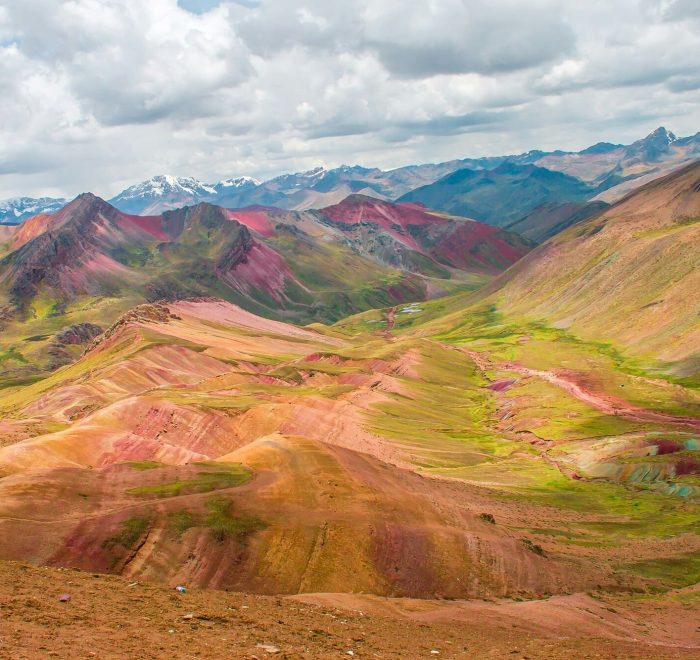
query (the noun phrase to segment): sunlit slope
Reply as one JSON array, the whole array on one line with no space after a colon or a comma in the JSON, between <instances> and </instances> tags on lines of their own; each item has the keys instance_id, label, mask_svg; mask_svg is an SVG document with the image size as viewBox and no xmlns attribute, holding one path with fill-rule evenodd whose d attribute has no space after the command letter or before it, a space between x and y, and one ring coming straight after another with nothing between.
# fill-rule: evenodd
<instances>
[{"instance_id":1,"label":"sunlit slope","mask_svg":"<svg viewBox=\"0 0 700 660\"><path fill-rule=\"evenodd\" d=\"M435 424L421 399L438 391L452 371L443 357L430 367L432 348L411 343L394 347L381 333L356 340L338 331L315 332L261 319L219 300L136 308L76 363L33 385L5 391L1 403L4 431L14 429L16 439L0 449L2 556L206 585L275 592L344 590L419 596L555 591L565 584L578 588L593 582L618 582L609 571L588 567L582 573L568 557L545 558L512 533L478 517L486 504L464 489L413 474L418 464L463 462L464 449L441 432L418 443L393 429L393 398L416 400L416 424ZM475 401L481 400L471 367L458 384ZM466 407L447 422L454 425L479 424ZM493 439L476 445L477 453L494 454ZM35 435L38 423L53 424L59 430Z\"/></svg>"},{"instance_id":2,"label":"sunlit slope","mask_svg":"<svg viewBox=\"0 0 700 660\"><path fill-rule=\"evenodd\" d=\"M700 164L694 164L644 187L597 217L556 236L530 254L491 285L480 297L494 302L498 310L510 315L538 319L583 338L609 342L635 355L651 357L672 365L673 372L680 376L697 375L700 366Z\"/></svg>"},{"instance_id":3,"label":"sunlit slope","mask_svg":"<svg viewBox=\"0 0 700 660\"><path fill-rule=\"evenodd\" d=\"M257 317L223 301L209 299L138 307L119 321L76 362L31 385L3 390L0 402L0 557L122 573L131 577L267 592L363 591L377 594L451 597L556 593L593 588L669 587L672 583L647 574L648 561L672 562L694 575L694 555L700 548L692 442L698 429L686 413L693 395L674 401L661 384L629 388L630 404L647 411L651 401L666 396L666 402L651 416L621 406L616 414L599 402L605 394L596 383L592 398L526 368L553 371L553 364L527 362L558 342L557 337L530 329L530 351L520 354L521 334L506 336L498 318L473 316L468 323L447 322L449 299L370 312L337 325L300 328ZM601 356L598 373L611 375L616 369ZM582 361L596 357L586 346L572 357ZM630 465L644 466L643 480L632 475ZM690 466L685 475L675 473L679 464Z\"/></svg>"}]
</instances>

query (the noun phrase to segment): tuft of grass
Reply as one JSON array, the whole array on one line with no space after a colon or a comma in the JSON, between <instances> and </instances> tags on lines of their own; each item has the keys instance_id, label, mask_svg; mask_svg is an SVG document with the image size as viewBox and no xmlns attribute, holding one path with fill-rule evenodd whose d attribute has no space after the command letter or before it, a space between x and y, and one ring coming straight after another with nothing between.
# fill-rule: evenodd
<instances>
[{"instance_id":1,"label":"tuft of grass","mask_svg":"<svg viewBox=\"0 0 700 660\"><path fill-rule=\"evenodd\" d=\"M696 553L689 553L685 554L621 565L621 569L649 579L658 580L664 587L673 588L680 588L693 585L700 582L700 556Z\"/></svg>"},{"instance_id":2,"label":"tuft of grass","mask_svg":"<svg viewBox=\"0 0 700 660\"><path fill-rule=\"evenodd\" d=\"M185 481L180 480L161 484L149 485L131 488L126 492L136 495L156 495L166 497L172 497L179 496L184 488L194 483L193 481Z\"/></svg>"},{"instance_id":3,"label":"tuft of grass","mask_svg":"<svg viewBox=\"0 0 700 660\"><path fill-rule=\"evenodd\" d=\"M104 549L111 549L118 545L128 549L132 548L139 539L145 534L149 527L151 520L149 516L135 516L125 520L121 523L121 527L118 533L106 539L102 544Z\"/></svg>"},{"instance_id":4,"label":"tuft of grass","mask_svg":"<svg viewBox=\"0 0 700 660\"><path fill-rule=\"evenodd\" d=\"M213 537L217 542L222 542L229 538L243 537L256 530L264 528L264 524L259 519L249 516L236 517L230 514L231 501L225 498L217 498L208 501L206 505L208 513L204 521L205 526L210 530Z\"/></svg>"},{"instance_id":5,"label":"tuft of grass","mask_svg":"<svg viewBox=\"0 0 700 660\"><path fill-rule=\"evenodd\" d=\"M166 465L158 461L148 460L143 460L141 461L130 461L123 463L138 471L143 471L162 468Z\"/></svg>"},{"instance_id":6,"label":"tuft of grass","mask_svg":"<svg viewBox=\"0 0 700 660\"><path fill-rule=\"evenodd\" d=\"M0 352L0 363L8 361L14 361L21 364L27 364L28 360L24 356L15 346L10 346L5 350Z\"/></svg>"},{"instance_id":7,"label":"tuft of grass","mask_svg":"<svg viewBox=\"0 0 700 660\"><path fill-rule=\"evenodd\" d=\"M173 535L179 538L188 530L193 527L197 526L197 521L192 513L186 510L170 512L167 517L167 530Z\"/></svg>"},{"instance_id":8,"label":"tuft of grass","mask_svg":"<svg viewBox=\"0 0 700 660\"><path fill-rule=\"evenodd\" d=\"M223 464L211 462L212 463L195 463L201 466L210 468L210 470L199 472L195 479L183 480L178 480L166 483L141 486L129 489L128 493L136 495L153 495L165 497L171 497L178 496L184 493L204 493L238 486L247 482L252 476L251 471L239 464Z\"/></svg>"}]
</instances>

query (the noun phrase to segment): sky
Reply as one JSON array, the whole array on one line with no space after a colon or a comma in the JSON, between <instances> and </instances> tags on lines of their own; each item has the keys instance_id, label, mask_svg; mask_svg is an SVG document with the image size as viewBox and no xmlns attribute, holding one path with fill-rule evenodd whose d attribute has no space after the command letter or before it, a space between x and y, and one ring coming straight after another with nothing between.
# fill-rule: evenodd
<instances>
[{"instance_id":1,"label":"sky","mask_svg":"<svg viewBox=\"0 0 700 660\"><path fill-rule=\"evenodd\" d=\"M700 6L699 0L236 0L4 0L0 6L0 197L54 195L70 197L87 190L108 198L127 186L157 174L191 175L208 182L245 174L264 179L286 172L350 164L389 168L414 163L523 152L533 148L578 150L598 141L631 143L662 124L683 137L700 131Z\"/></svg>"}]
</instances>

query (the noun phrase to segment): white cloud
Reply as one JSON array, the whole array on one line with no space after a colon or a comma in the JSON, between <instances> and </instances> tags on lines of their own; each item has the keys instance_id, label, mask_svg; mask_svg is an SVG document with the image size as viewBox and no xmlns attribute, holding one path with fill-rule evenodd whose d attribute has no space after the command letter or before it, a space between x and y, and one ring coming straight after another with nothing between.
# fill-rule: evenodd
<instances>
[{"instance_id":1,"label":"white cloud","mask_svg":"<svg viewBox=\"0 0 700 660\"><path fill-rule=\"evenodd\" d=\"M420 3L368 2L362 14L365 40L376 50L381 60L391 72L411 78L446 73L477 73L488 74L521 70L547 62L573 51L576 45L576 34L562 18L562 13L556 3L547 1L518 2L514 0L493 0L475 3L461 0L428 0Z\"/></svg>"},{"instance_id":2,"label":"white cloud","mask_svg":"<svg viewBox=\"0 0 700 660\"><path fill-rule=\"evenodd\" d=\"M69 196L87 189L106 196L139 178L166 171L208 179L244 173L264 177L288 170L351 162L388 167L413 162L542 148L576 148L603 139L614 141L633 140L662 122L681 135L700 130L700 71L697 3L680 0L621 0L615 3L573 3L562 0L244 0L233 2L205 0L5 0L0 11L0 145L0 197L22 194L61 193Z\"/></svg>"}]
</instances>

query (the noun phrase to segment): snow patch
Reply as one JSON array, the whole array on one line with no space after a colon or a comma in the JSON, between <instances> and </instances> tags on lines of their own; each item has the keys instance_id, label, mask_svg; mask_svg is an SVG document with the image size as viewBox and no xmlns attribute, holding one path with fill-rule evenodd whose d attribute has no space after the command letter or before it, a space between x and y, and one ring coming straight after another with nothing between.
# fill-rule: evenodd
<instances>
[{"instance_id":1,"label":"snow patch","mask_svg":"<svg viewBox=\"0 0 700 660\"><path fill-rule=\"evenodd\" d=\"M225 188L239 188L257 186L261 184L261 181L249 176L242 176L223 180L214 185L218 189Z\"/></svg>"}]
</instances>

